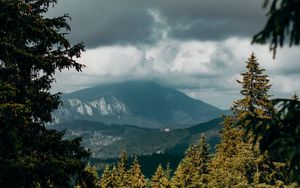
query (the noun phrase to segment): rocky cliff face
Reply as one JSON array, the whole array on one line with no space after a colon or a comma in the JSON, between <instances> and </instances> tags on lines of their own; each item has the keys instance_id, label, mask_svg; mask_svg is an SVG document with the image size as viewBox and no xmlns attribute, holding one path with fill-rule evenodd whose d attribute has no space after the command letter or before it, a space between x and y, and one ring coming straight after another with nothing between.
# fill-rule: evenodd
<instances>
[{"instance_id":1,"label":"rocky cliff face","mask_svg":"<svg viewBox=\"0 0 300 188\"><path fill-rule=\"evenodd\" d=\"M108 124L129 124L142 127L155 128L161 128L165 127L178 128L188 127L192 125L220 117L223 111L202 101L194 99L177 90L170 88L161 86L153 82L139 81L134 82L128 82L117 84L102 85L92 88L82 90L68 94L62 95L63 103L60 108L53 113L53 124L68 122L76 120L90 120L98 122L102 122Z\"/></svg>"}]
</instances>

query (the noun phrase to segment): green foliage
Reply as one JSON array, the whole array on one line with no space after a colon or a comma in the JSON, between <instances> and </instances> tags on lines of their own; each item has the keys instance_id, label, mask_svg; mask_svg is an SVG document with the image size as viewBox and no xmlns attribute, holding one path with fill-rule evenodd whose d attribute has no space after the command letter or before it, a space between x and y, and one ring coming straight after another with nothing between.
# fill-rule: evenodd
<instances>
[{"instance_id":1,"label":"green foliage","mask_svg":"<svg viewBox=\"0 0 300 188\"><path fill-rule=\"evenodd\" d=\"M111 186L112 183L110 177L110 172L111 174L109 167L109 165L106 165L105 169L102 174L100 181L100 187L103 188Z\"/></svg>"},{"instance_id":2,"label":"green foliage","mask_svg":"<svg viewBox=\"0 0 300 188\"><path fill-rule=\"evenodd\" d=\"M252 53L247 62L247 72L241 74L244 80L238 81L242 86L241 94L245 97L234 102L233 111L235 115L226 117L223 123L224 127L221 134L221 142L217 147L217 151L209 166L210 171L209 178L209 187L249 187L261 185L274 186L280 181L283 185L287 183L286 178L286 164L280 163L274 163L273 159L268 152L260 152L259 146L257 143L258 136L253 136L252 132L248 129L251 125L250 121L245 119L245 117L252 116L262 119L269 120L271 119L275 112L274 108L267 93L270 88L269 81L267 75L263 75L264 69L259 68L255 55ZM247 139L246 138L244 129L248 130ZM258 122L255 126L260 127L262 124Z\"/></svg>"},{"instance_id":3,"label":"green foliage","mask_svg":"<svg viewBox=\"0 0 300 188\"><path fill-rule=\"evenodd\" d=\"M243 87L241 94L245 97L242 99L234 102L233 110L236 117L236 123L239 128L244 128L249 141L256 145L259 143L259 148L263 153L267 151L271 155L273 160L280 162L288 162L292 179L295 180L300 181L299 170L300 165L299 160L300 155L299 150L300 136L300 106L296 95L293 100L281 99L273 100L273 104L268 98L270 96L266 93L270 88L269 81L266 75L262 74L263 70L259 66L253 53L247 61L247 66L248 72L240 74L243 76L243 81L238 81Z\"/></svg>"},{"instance_id":4,"label":"green foliage","mask_svg":"<svg viewBox=\"0 0 300 188\"><path fill-rule=\"evenodd\" d=\"M147 177L151 177L155 171L157 166L161 163L164 167L169 162L172 169L176 168L178 164L178 159L167 155L166 153L171 154L177 154L184 155L185 151L191 143L196 143L200 134L206 134L208 142L212 147L219 143L219 139L218 134L221 129L219 123L223 121L222 117L213 120L193 126L188 128L171 130L170 132L163 131L159 129L150 129L127 125L115 125L111 126L96 122L90 121L77 121L60 124L50 127L59 130L69 129L66 133L66 138L74 138L72 131L79 132L83 140L82 145L90 148L93 152L93 156L97 158L118 158L120 152L124 147L127 152L133 155L150 155L159 151L165 151L166 156L156 156L166 161L153 161L154 165L152 166L145 164L143 160L139 159L143 172ZM102 138L93 133L98 133L102 135L113 136L111 135L125 138L106 146L99 146L92 140L101 142ZM168 157L170 159L164 159L164 157Z\"/></svg>"},{"instance_id":5,"label":"green foliage","mask_svg":"<svg viewBox=\"0 0 300 188\"><path fill-rule=\"evenodd\" d=\"M251 144L244 142L243 137L244 133L242 131L232 127L234 123L234 117L226 117L223 124L224 127L221 134L221 143L217 146L216 153L212 160L209 164L209 176L208 182L209 187L232 187L236 186L245 187L249 186L251 182L251 174L253 174L253 167L255 167L255 160L257 155L253 148Z\"/></svg>"},{"instance_id":6,"label":"green foliage","mask_svg":"<svg viewBox=\"0 0 300 188\"><path fill-rule=\"evenodd\" d=\"M113 187L114 188L116 187L123 188L131 187L136 188L142 188L147 186L147 180L142 173L140 166L137 159L135 159L129 170L128 168L127 155L125 151L122 151L120 155L119 161L116 168L114 165L111 171L107 165L101 177L100 186L103 188Z\"/></svg>"},{"instance_id":7,"label":"green foliage","mask_svg":"<svg viewBox=\"0 0 300 188\"><path fill-rule=\"evenodd\" d=\"M140 168L140 163L139 165L138 161L136 157L129 171L128 176L128 182L127 187L138 188L145 188L147 184L147 182Z\"/></svg>"},{"instance_id":8,"label":"green foliage","mask_svg":"<svg viewBox=\"0 0 300 188\"><path fill-rule=\"evenodd\" d=\"M155 167L159 166L161 164L163 168L169 171L170 175L171 175L171 171L175 171L178 165L182 159L183 157L183 155L175 155L177 154L172 155L167 153L159 154L154 153L151 155L143 156L139 156L138 158L140 165L141 163L141 168L143 173L147 178L151 178L151 177L155 172L158 169L154 167L157 166Z\"/></svg>"},{"instance_id":9,"label":"green foliage","mask_svg":"<svg viewBox=\"0 0 300 188\"><path fill-rule=\"evenodd\" d=\"M172 178L173 186L176 187L200 187L204 186L207 182L206 176L208 172L209 151L209 147L207 143L206 142L206 138L202 135L200 138L198 143L188 148L186 152L185 156L179 165L177 169L174 174L174 177Z\"/></svg>"},{"instance_id":10,"label":"green foliage","mask_svg":"<svg viewBox=\"0 0 300 188\"><path fill-rule=\"evenodd\" d=\"M115 165L111 171L110 169L108 165L107 165L101 177L100 182L100 186L101 188L116 187L116 178L117 180L116 176L117 172Z\"/></svg>"},{"instance_id":11,"label":"green foliage","mask_svg":"<svg viewBox=\"0 0 300 188\"><path fill-rule=\"evenodd\" d=\"M141 166L141 169L146 178L151 178L155 172L157 168L157 167L160 163L164 169L165 169L169 168L170 172L174 172L179 164L183 157L183 155L179 155L173 154L164 153L156 154L158 153L154 153L150 155L147 155L137 156L138 161ZM100 159L90 158L89 161L93 164L100 170L104 171L107 165L112 166L118 162L118 159L113 158L111 159ZM130 164L134 159L133 157L129 157L128 160Z\"/></svg>"},{"instance_id":12,"label":"green foliage","mask_svg":"<svg viewBox=\"0 0 300 188\"><path fill-rule=\"evenodd\" d=\"M260 144L261 151L268 151L278 160L282 160L290 163L290 169L291 179L300 182L299 144L300 126L299 119L300 115L299 110L299 103L296 97L292 100L286 99L277 99L273 101L274 106L277 106L276 114L273 115L271 119L266 119L254 116L250 114L244 118L244 123L246 120L249 124L246 130L253 132L256 137L255 142L261 137ZM269 5L269 0L265 0L265 7L270 5L269 11L267 15L268 16L268 20L264 29L253 37L252 43L266 43L270 38L270 49L275 57L278 45L283 46L285 42L286 37L289 37L289 45L299 45L300 39L300 0L273 0Z\"/></svg>"},{"instance_id":13,"label":"green foliage","mask_svg":"<svg viewBox=\"0 0 300 188\"><path fill-rule=\"evenodd\" d=\"M44 15L48 10L49 5L57 3L57 0L0 0L0 97L0 164L1 168L0 175L0 187L33 187L37 186L46 187L65 187L86 182L85 164L82 160L89 157L89 152L80 146L80 139L68 140L63 139L63 132L59 132L46 129L44 124L52 120L51 111L57 108L60 102L59 94L50 94L51 84L54 80L53 76L56 70L61 70L67 68L74 68L79 71L83 66L75 61L73 57L79 57L83 48L82 44L71 46L65 35L62 31L71 31L66 21L69 17L66 15L55 18L45 18Z\"/></svg>"},{"instance_id":14,"label":"green foliage","mask_svg":"<svg viewBox=\"0 0 300 188\"><path fill-rule=\"evenodd\" d=\"M244 98L239 100L234 101L232 109L235 115L239 119L243 119L247 114L251 114L258 117L265 118L270 118L274 111L273 106L269 98L268 91L271 86L269 82L268 76L263 74L265 70L260 67L256 57L253 52L248 59L246 63L247 72L241 73L242 81L236 80L242 87L241 93Z\"/></svg>"},{"instance_id":15,"label":"green foliage","mask_svg":"<svg viewBox=\"0 0 300 188\"><path fill-rule=\"evenodd\" d=\"M99 176L97 172L96 167L91 165L88 163L85 168L85 181L83 183L84 187L93 188L95 188L100 187L99 182Z\"/></svg>"},{"instance_id":16,"label":"green foliage","mask_svg":"<svg viewBox=\"0 0 300 188\"><path fill-rule=\"evenodd\" d=\"M251 131L256 135L256 139L254 141L259 141L261 151L267 151L278 161L288 162L290 171L291 179L300 182L300 164L299 160L300 156L300 147L299 149L300 141L300 103L296 96L292 100L286 99L279 99L273 100L274 105L278 107L278 109L271 119L264 119L257 117L249 115L242 120L249 122L249 126L247 128L248 132Z\"/></svg>"},{"instance_id":17,"label":"green foliage","mask_svg":"<svg viewBox=\"0 0 300 188\"><path fill-rule=\"evenodd\" d=\"M165 171L161 165L160 164L157 168L157 169L151 179L151 187L154 188L169 188L171 187L170 174L169 164L168 167Z\"/></svg>"},{"instance_id":18,"label":"green foliage","mask_svg":"<svg viewBox=\"0 0 300 188\"><path fill-rule=\"evenodd\" d=\"M282 47L284 44L286 36L289 36L289 42L290 46L295 45L299 45L300 39L300 4L299 0L273 0L269 4L269 0L265 0L265 7L269 5L269 10L267 14L268 19L266 24L263 30L256 34L253 38L252 43L260 43L264 44L270 40L270 50L273 51L274 58L276 54L276 50L278 46Z\"/></svg>"},{"instance_id":19,"label":"green foliage","mask_svg":"<svg viewBox=\"0 0 300 188\"><path fill-rule=\"evenodd\" d=\"M209 164L209 169L208 182L209 187L231 187L235 186L239 187L249 187L261 185L275 186L280 181L284 186L287 182L286 173L286 165L282 163L277 163L273 162L272 157L267 153L260 153L258 145L253 146L252 141L246 141L244 138L244 131L232 126L236 123L234 117L226 117L223 124L224 127L221 134L221 143L217 146L217 150L215 155Z\"/></svg>"},{"instance_id":20,"label":"green foliage","mask_svg":"<svg viewBox=\"0 0 300 188\"><path fill-rule=\"evenodd\" d=\"M116 174L117 178L116 179L116 183L118 187L126 187L126 186L128 182L128 162L127 164L128 157L126 152L124 151L122 151L120 155L118 164L117 165Z\"/></svg>"}]
</instances>

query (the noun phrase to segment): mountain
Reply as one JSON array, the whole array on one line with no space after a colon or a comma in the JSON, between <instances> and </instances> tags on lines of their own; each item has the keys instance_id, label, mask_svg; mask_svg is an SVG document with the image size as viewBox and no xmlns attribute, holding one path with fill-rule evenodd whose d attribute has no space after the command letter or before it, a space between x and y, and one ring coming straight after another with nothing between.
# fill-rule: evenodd
<instances>
[{"instance_id":1,"label":"mountain","mask_svg":"<svg viewBox=\"0 0 300 188\"><path fill-rule=\"evenodd\" d=\"M100 85L92 88L85 89L71 93L62 95L63 105L53 113L54 120L54 124L70 122L77 120L85 120L98 122L102 122L106 124L127 124L150 128L161 128L165 127L172 128L177 128L188 127L194 124L204 122L221 116L224 112L221 110L200 100L196 100L177 90L168 87L164 87L154 82L146 81L130 81L124 83Z\"/></svg>"},{"instance_id":2,"label":"mountain","mask_svg":"<svg viewBox=\"0 0 300 188\"><path fill-rule=\"evenodd\" d=\"M126 149L129 155L147 155L155 153L183 154L186 149L191 143L195 143L199 137L200 134L205 134L212 148L219 142L219 132L221 129L220 123L224 120L219 118L187 128L179 129L152 129L139 127L128 125L107 125L102 123L84 120L76 120L72 122L58 124L51 127L58 130L66 130L66 138L82 137L82 145L92 150L92 158L103 158L101 159L118 157L121 150Z\"/></svg>"}]
</instances>

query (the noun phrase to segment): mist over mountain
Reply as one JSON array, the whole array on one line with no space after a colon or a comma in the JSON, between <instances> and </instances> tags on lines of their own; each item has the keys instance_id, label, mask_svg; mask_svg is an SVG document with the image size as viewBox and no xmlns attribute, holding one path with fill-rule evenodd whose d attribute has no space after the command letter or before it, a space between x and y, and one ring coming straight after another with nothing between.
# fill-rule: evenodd
<instances>
[{"instance_id":1,"label":"mist over mountain","mask_svg":"<svg viewBox=\"0 0 300 188\"><path fill-rule=\"evenodd\" d=\"M180 128L187 127L219 117L225 112L200 100L194 99L179 91L171 88L162 86L154 82L148 81L129 81L127 82L112 84L107 84L81 90L71 93L62 95L63 105L53 113L54 120L54 124L69 122L77 120L86 120L108 124L128 124L141 127L154 128L162 128L166 127L171 128Z\"/></svg>"}]
</instances>

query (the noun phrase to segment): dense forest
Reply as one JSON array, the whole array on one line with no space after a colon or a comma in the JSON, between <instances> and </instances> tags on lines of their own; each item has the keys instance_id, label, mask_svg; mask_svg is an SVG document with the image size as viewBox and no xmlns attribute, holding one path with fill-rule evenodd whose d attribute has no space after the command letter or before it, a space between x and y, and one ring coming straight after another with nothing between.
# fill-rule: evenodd
<instances>
[{"instance_id":1,"label":"dense forest","mask_svg":"<svg viewBox=\"0 0 300 188\"><path fill-rule=\"evenodd\" d=\"M198 142L187 149L181 161L173 162L165 166L158 164L154 173L145 176L142 172L139 159L129 160L126 152L122 152L116 165L106 166L103 173L99 175L95 166L89 163L90 152L81 145L81 139L77 138L70 140L64 139L64 132L47 129L45 124L52 121L51 112L56 109L60 103L60 93L52 94L50 90L52 85L55 80L54 75L57 70L72 69L81 71L84 66L76 61L84 49L83 43L72 45L66 37L66 33L71 29L67 23L69 15L53 18L45 18L44 14L49 10L49 6L55 5L58 0L0 0L0 156L0 187L178 187L299 187L300 179L300 104L298 96L294 95L291 99L279 99L271 100L268 92L271 87L268 77L260 66L256 56L252 52L246 63L246 71L240 74L242 79L237 81L241 86L241 92L242 98L233 102L232 109L233 115L224 117L220 143L216 147L215 152L211 153L205 136L201 135ZM299 9L300 4L299 0L273 0L272 2L266 1L266 7L270 7L267 24L263 30L253 37L253 43L264 43L271 42L270 50L274 52L274 59L277 47L285 45L285 38L290 37L290 45L299 45L300 39L300 13Z\"/></svg>"},{"instance_id":2,"label":"dense forest","mask_svg":"<svg viewBox=\"0 0 300 188\"><path fill-rule=\"evenodd\" d=\"M100 187L186 187L287 187L298 187L298 173L292 169L295 168L293 161L286 161L280 156L273 155L272 152L262 150L260 144L265 140L261 137L257 138L247 127L252 125L254 120L246 118L250 115L254 117L268 120L277 116L278 111L273 105L268 92L271 86L267 75L263 74L265 70L260 67L254 52L252 53L246 63L247 72L241 73L243 79L238 81L242 86L241 94L245 97L232 103L233 116L226 116L222 124L223 128L221 132L221 143L217 145L215 153L211 153L204 134L200 136L198 143L189 147L184 156L174 171L172 173L170 166L163 167L158 165L156 171L151 177L143 175L139 162L136 158L133 162L129 162L128 158L125 152L121 153L119 161L116 165L106 166L98 183ZM298 104L297 96L294 96L292 101Z\"/></svg>"}]
</instances>

